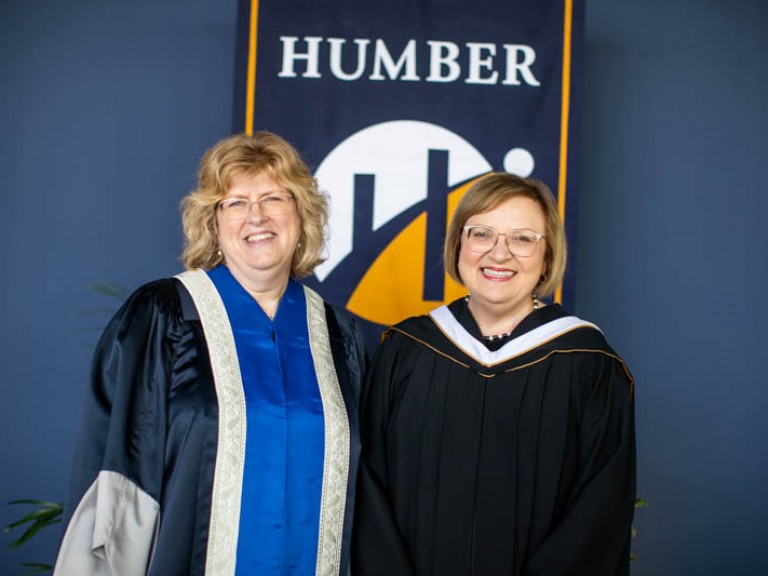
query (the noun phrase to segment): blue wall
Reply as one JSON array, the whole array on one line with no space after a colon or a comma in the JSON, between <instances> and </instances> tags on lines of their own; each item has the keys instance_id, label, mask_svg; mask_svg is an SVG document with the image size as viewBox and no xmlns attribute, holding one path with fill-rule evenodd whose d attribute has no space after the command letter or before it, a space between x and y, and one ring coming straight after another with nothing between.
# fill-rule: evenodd
<instances>
[{"instance_id":1,"label":"blue wall","mask_svg":"<svg viewBox=\"0 0 768 576\"><path fill-rule=\"evenodd\" d=\"M764 547L768 539L768 445L764 415L768 408L768 378L760 345L768 317L760 301L768 280L768 227L762 222L768 203L762 168L768 148L768 4L761 0L652 0L618 3L611 0L588 0L576 313L601 325L615 348L627 358L637 380L636 396L640 493L652 506L638 513L635 576L765 575ZM231 129L236 2L215 0L118 3L92 0L42 1L0 0L0 295L0 524L5 525L22 511L1 504L17 497L63 499L93 340L119 302L88 288L96 282L115 282L129 288L179 270L178 200L191 188L200 154ZM55 529L17 552L0 551L0 575L10 574L21 561L51 561L58 534Z\"/></svg>"},{"instance_id":2,"label":"blue wall","mask_svg":"<svg viewBox=\"0 0 768 576\"><path fill-rule=\"evenodd\" d=\"M768 3L761 1L646 0L641 2L590 1L588 8L577 285L577 311L597 322L629 363L636 378L636 406L639 449L639 491L652 507L637 513L637 575L766 575L768 534L768 373L765 369L765 332L768 313L763 305L768 277L768 199L765 170L768 147Z\"/></svg>"}]
</instances>

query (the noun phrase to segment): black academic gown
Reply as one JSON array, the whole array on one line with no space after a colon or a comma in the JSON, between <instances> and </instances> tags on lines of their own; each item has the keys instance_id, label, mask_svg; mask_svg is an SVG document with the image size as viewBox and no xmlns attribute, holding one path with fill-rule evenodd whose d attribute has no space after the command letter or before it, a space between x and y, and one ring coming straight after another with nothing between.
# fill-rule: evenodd
<instances>
[{"instance_id":1,"label":"black academic gown","mask_svg":"<svg viewBox=\"0 0 768 576\"><path fill-rule=\"evenodd\" d=\"M559 305L534 311L505 345L495 352L485 348L465 304L456 302L436 317L421 315L391 328L372 363L363 398L362 429L363 453L358 488L352 563L354 576L386 575L453 576L616 576L628 573L629 544L635 492L635 447L631 375L596 327L568 316Z\"/></svg>"},{"instance_id":2,"label":"black academic gown","mask_svg":"<svg viewBox=\"0 0 768 576\"><path fill-rule=\"evenodd\" d=\"M210 334L187 287L177 279L164 279L145 285L132 294L108 325L95 351L91 385L86 392L84 415L65 511L63 538L54 572L58 576L82 576L89 574L176 576L233 574L238 524L230 520L239 507L239 476L231 472L242 468L242 417L239 423L232 418L245 407L231 397L222 409L227 392L216 379L211 359L215 357L222 372L231 372L232 363L218 352L232 338L225 315L208 312ZM310 334L323 333L317 349L326 374L335 373L337 400L332 417L340 429L339 442L332 447L334 485L324 486L323 504L329 525L322 550L317 550L326 574L347 574L354 489L360 450L357 411L365 360L362 339L354 318L346 312L330 306L311 291ZM201 270L186 276L210 284ZM222 441L224 435L239 442ZM326 488L333 501L325 501Z\"/></svg>"}]
</instances>

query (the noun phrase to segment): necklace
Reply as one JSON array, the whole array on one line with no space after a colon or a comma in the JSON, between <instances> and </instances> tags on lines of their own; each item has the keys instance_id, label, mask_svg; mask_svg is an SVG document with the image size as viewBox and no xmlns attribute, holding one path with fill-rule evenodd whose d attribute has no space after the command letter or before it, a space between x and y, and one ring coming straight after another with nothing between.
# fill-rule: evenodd
<instances>
[{"instance_id":1,"label":"necklace","mask_svg":"<svg viewBox=\"0 0 768 576\"><path fill-rule=\"evenodd\" d=\"M495 335L487 336L483 335L483 339L488 342L492 342L505 339L511 336L511 332L507 333L504 333Z\"/></svg>"},{"instance_id":2,"label":"necklace","mask_svg":"<svg viewBox=\"0 0 768 576\"><path fill-rule=\"evenodd\" d=\"M487 336L483 335L483 339L488 342L492 342L502 340L509 338L512 334L512 332L505 333ZM534 293L532 296L533 304L533 310L537 310L539 307L538 295ZM469 300L469 296L467 296L467 301Z\"/></svg>"}]
</instances>

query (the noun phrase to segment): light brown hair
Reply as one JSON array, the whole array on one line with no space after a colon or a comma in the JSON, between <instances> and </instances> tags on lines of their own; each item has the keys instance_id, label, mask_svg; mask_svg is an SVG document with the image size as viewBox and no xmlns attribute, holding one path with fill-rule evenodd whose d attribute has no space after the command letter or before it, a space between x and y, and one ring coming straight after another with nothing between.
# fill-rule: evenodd
<instances>
[{"instance_id":1,"label":"light brown hair","mask_svg":"<svg viewBox=\"0 0 768 576\"><path fill-rule=\"evenodd\" d=\"M536 294L543 296L551 296L564 277L567 259L567 246L565 232L555 199L549 187L543 182L534 178L524 178L508 173L490 173L472 184L458 203L447 232L444 247L444 264L447 274L456 281L463 284L458 268L458 260L461 247L463 227L472 216L485 213L497 207L507 200L517 197L529 198L539 205L545 217L546 226L542 240L545 245L544 268L543 277L536 289Z\"/></svg>"},{"instance_id":2,"label":"light brown hair","mask_svg":"<svg viewBox=\"0 0 768 576\"><path fill-rule=\"evenodd\" d=\"M182 200L182 221L185 238L185 244L181 258L186 269L202 268L211 269L223 261L219 248L216 213L219 203L226 195L234 176L242 174L252 176L265 172L281 186L292 193L296 200L300 224L299 242L292 261L291 274L294 278L310 275L315 267L323 262L322 253L325 245L328 216L328 203L326 195L320 192L309 168L292 145L274 133L263 131L250 136L243 134L234 135L222 140L209 149L202 158L198 174L198 186Z\"/></svg>"}]
</instances>

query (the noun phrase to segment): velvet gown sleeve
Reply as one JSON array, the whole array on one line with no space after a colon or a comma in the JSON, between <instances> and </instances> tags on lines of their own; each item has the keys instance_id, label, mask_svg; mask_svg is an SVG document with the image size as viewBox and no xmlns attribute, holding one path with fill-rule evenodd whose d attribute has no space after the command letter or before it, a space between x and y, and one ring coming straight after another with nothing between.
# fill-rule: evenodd
<instances>
[{"instance_id":1,"label":"velvet gown sleeve","mask_svg":"<svg viewBox=\"0 0 768 576\"><path fill-rule=\"evenodd\" d=\"M356 508L352 548L352 573L356 576L407 576L416 574L394 516L387 460L387 425L393 405L394 386L393 381L395 368L398 364L398 349L403 343L403 338L391 333L378 349L368 372L363 392L361 422L361 437L363 448L357 487Z\"/></svg>"},{"instance_id":2,"label":"velvet gown sleeve","mask_svg":"<svg viewBox=\"0 0 768 576\"><path fill-rule=\"evenodd\" d=\"M364 376L368 362L368 358L359 318L326 302L326 312L332 351L342 393L346 405L350 429L350 463L346 501L341 566L345 574L350 564L351 545L354 523L355 500L361 448L360 433L359 410Z\"/></svg>"},{"instance_id":3,"label":"velvet gown sleeve","mask_svg":"<svg viewBox=\"0 0 768 576\"><path fill-rule=\"evenodd\" d=\"M579 474L568 497L562 517L543 541L532 549L523 569L524 576L618 576L629 574L629 551L635 494L635 449L634 412L632 396L632 380L622 363L608 356L593 354L593 361L584 366L580 377L585 385L576 387L581 397L573 399L580 413L579 438Z\"/></svg>"},{"instance_id":4,"label":"velvet gown sleeve","mask_svg":"<svg viewBox=\"0 0 768 576\"><path fill-rule=\"evenodd\" d=\"M73 466L69 495L65 506L64 533L55 568L55 575L111 574L142 575L148 572L160 525L160 504L163 497L164 481L173 480L174 471L165 469L164 460L172 457L173 444L167 443L168 417L168 402L171 374L178 366L177 346L189 336L182 327L178 297L173 281L167 279L142 288L130 297L107 326L95 350L90 386L86 391L84 413ZM182 557L179 564L186 566L186 559Z\"/></svg>"}]
</instances>

